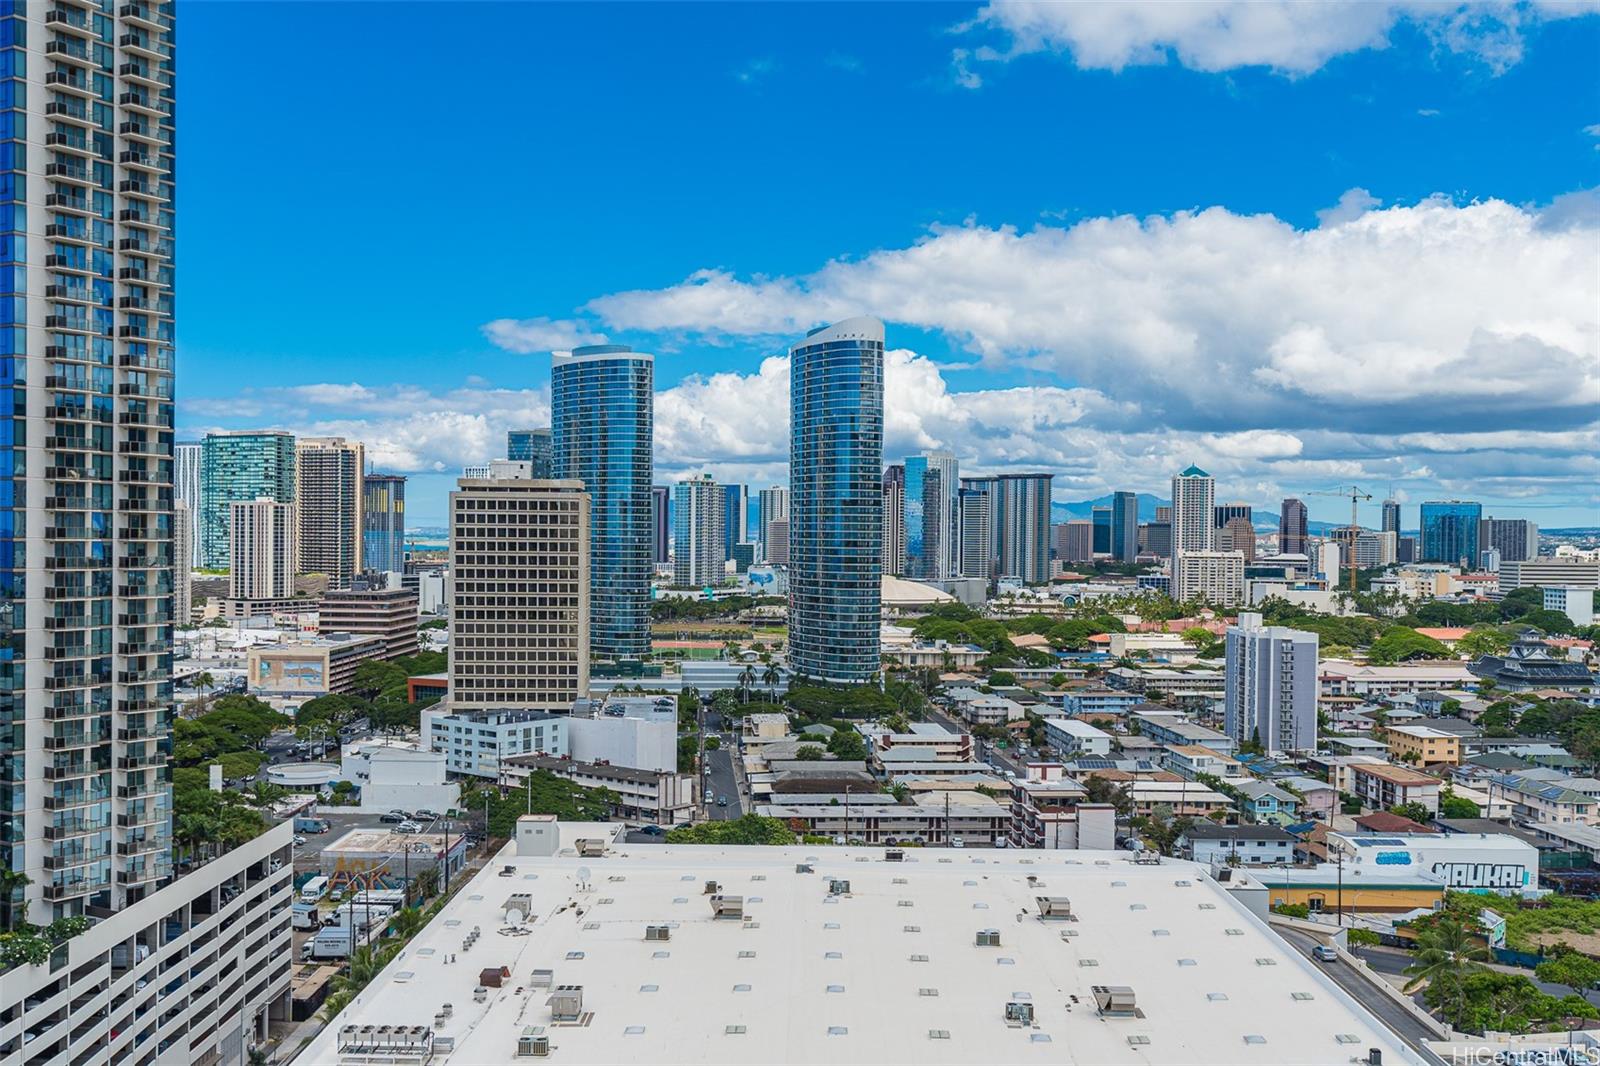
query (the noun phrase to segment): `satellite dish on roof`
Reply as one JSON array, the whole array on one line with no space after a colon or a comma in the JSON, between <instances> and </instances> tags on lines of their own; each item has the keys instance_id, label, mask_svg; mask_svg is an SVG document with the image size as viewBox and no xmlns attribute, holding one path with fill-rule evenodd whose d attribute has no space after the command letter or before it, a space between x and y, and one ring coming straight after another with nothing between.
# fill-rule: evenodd
<instances>
[{"instance_id":1,"label":"satellite dish on roof","mask_svg":"<svg viewBox=\"0 0 1600 1066\"><path fill-rule=\"evenodd\" d=\"M580 888L588 888L592 875L592 871L586 865L578 868L576 874Z\"/></svg>"}]
</instances>

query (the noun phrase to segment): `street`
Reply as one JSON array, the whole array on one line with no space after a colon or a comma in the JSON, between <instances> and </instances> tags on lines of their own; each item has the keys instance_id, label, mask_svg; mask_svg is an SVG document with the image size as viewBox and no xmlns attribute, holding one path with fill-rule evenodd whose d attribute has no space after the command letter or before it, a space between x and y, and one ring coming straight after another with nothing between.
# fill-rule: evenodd
<instances>
[{"instance_id":1,"label":"street","mask_svg":"<svg viewBox=\"0 0 1600 1066\"><path fill-rule=\"evenodd\" d=\"M1393 949L1377 947L1364 947L1359 953L1374 971L1388 975L1401 975L1412 960L1411 954ZM1569 987L1538 980L1531 971L1510 967L1494 965L1490 968L1504 972L1526 976L1544 993L1560 998L1573 993ZM1581 994L1592 1004L1600 1005L1600 990L1591 989Z\"/></svg>"},{"instance_id":2,"label":"street","mask_svg":"<svg viewBox=\"0 0 1600 1066\"><path fill-rule=\"evenodd\" d=\"M709 820L726 820L739 818L743 812L741 799L733 766L732 742L724 738L722 747L717 750L705 752L706 766L712 771L704 777L706 803ZM726 797L728 806L718 806L717 797Z\"/></svg>"},{"instance_id":3,"label":"street","mask_svg":"<svg viewBox=\"0 0 1600 1066\"><path fill-rule=\"evenodd\" d=\"M1435 1039L1435 1034L1412 1015L1343 960L1325 963L1312 959L1311 950L1319 942L1308 934L1275 926L1278 934L1381 1021L1407 1044L1420 1053L1428 1063L1441 1064L1442 1060L1426 1047L1425 1041Z\"/></svg>"}]
</instances>

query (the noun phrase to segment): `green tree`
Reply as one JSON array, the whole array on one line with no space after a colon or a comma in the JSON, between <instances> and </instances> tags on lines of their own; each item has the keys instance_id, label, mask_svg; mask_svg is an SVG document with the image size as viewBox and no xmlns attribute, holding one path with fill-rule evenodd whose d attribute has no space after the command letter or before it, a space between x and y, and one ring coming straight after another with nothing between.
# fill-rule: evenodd
<instances>
[{"instance_id":1,"label":"green tree","mask_svg":"<svg viewBox=\"0 0 1600 1066\"><path fill-rule=\"evenodd\" d=\"M670 843L734 845L789 845L795 843L795 833L779 819L747 814L737 819L706 822L690 826L679 826L668 831L665 840Z\"/></svg>"},{"instance_id":2,"label":"green tree","mask_svg":"<svg viewBox=\"0 0 1600 1066\"><path fill-rule=\"evenodd\" d=\"M826 749L838 759L850 761L864 761L869 757L864 738L854 729L842 728L836 730L829 736Z\"/></svg>"},{"instance_id":3,"label":"green tree","mask_svg":"<svg viewBox=\"0 0 1600 1066\"><path fill-rule=\"evenodd\" d=\"M1439 813L1441 817L1454 819L1461 818L1477 818L1480 813L1478 806L1471 800L1458 795L1447 785L1441 794L1439 802Z\"/></svg>"},{"instance_id":4,"label":"green tree","mask_svg":"<svg viewBox=\"0 0 1600 1066\"><path fill-rule=\"evenodd\" d=\"M1431 819L1433 815L1425 805L1414 801L1397 805L1389 808L1389 813L1426 825ZM1474 805L1471 817L1476 817L1476 809Z\"/></svg>"},{"instance_id":5,"label":"green tree","mask_svg":"<svg viewBox=\"0 0 1600 1066\"><path fill-rule=\"evenodd\" d=\"M796 749L795 758L802 761L819 761L823 759L824 752L822 747L812 744L803 744Z\"/></svg>"},{"instance_id":6,"label":"green tree","mask_svg":"<svg viewBox=\"0 0 1600 1066\"><path fill-rule=\"evenodd\" d=\"M1583 998L1585 993L1600 984L1600 961L1575 951L1563 951L1540 963L1535 970L1537 977L1542 981L1570 988L1576 996Z\"/></svg>"},{"instance_id":7,"label":"green tree","mask_svg":"<svg viewBox=\"0 0 1600 1066\"><path fill-rule=\"evenodd\" d=\"M1452 657L1449 649L1439 641L1404 626L1393 626L1370 644L1368 655L1370 662L1379 665L1391 665L1403 662L1425 659L1442 659Z\"/></svg>"},{"instance_id":8,"label":"green tree","mask_svg":"<svg viewBox=\"0 0 1600 1066\"><path fill-rule=\"evenodd\" d=\"M206 693L215 687L215 677L208 671L203 671L194 679L193 686L198 694L198 712L203 713L206 708Z\"/></svg>"},{"instance_id":9,"label":"green tree","mask_svg":"<svg viewBox=\"0 0 1600 1066\"><path fill-rule=\"evenodd\" d=\"M1496 655L1505 652L1510 647L1510 640L1505 634L1490 626L1477 626L1455 643L1455 651L1459 654L1475 660L1487 655Z\"/></svg>"},{"instance_id":10,"label":"green tree","mask_svg":"<svg viewBox=\"0 0 1600 1066\"><path fill-rule=\"evenodd\" d=\"M1416 941L1417 947L1413 962L1404 971L1410 978L1404 989L1408 994L1425 985L1439 985L1441 993L1452 992L1458 1001L1458 1008L1464 1006L1465 998L1464 978L1480 969L1493 956L1477 932L1451 916L1442 919L1420 933Z\"/></svg>"},{"instance_id":11,"label":"green tree","mask_svg":"<svg viewBox=\"0 0 1600 1066\"><path fill-rule=\"evenodd\" d=\"M1219 642L1219 637L1210 630L1203 626L1193 626L1183 630L1180 636L1184 643L1202 653L1209 650Z\"/></svg>"}]
</instances>

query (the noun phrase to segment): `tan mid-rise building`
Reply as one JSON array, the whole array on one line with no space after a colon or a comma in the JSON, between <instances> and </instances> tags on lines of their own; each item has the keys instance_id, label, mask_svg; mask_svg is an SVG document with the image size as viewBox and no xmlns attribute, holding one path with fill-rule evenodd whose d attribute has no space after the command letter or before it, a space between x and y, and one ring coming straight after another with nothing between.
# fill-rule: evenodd
<instances>
[{"instance_id":1,"label":"tan mid-rise building","mask_svg":"<svg viewBox=\"0 0 1600 1066\"><path fill-rule=\"evenodd\" d=\"M1383 736L1391 761L1405 763L1424 768L1440 765L1457 766L1461 761L1461 741L1458 735L1429 727L1400 725L1387 727Z\"/></svg>"}]
</instances>

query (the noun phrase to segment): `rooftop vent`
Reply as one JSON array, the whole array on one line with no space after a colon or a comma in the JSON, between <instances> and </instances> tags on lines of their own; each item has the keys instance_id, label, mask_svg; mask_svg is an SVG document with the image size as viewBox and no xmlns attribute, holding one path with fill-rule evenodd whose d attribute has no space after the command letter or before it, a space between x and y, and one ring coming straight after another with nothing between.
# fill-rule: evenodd
<instances>
[{"instance_id":1,"label":"rooftop vent","mask_svg":"<svg viewBox=\"0 0 1600 1066\"><path fill-rule=\"evenodd\" d=\"M975 940L975 946L984 947L999 947L1001 942L999 929L984 929L977 932Z\"/></svg>"},{"instance_id":2,"label":"rooftop vent","mask_svg":"<svg viewBox=\"0 0 1600 1066\"><path fill-rule=\"evenodd\" d=\"M588 858L605 856L606 847L604 839L586 838L576 841L576 849L579 857Z\"/></svg>"},{"instance_id":3,"label":"rooftop vent","mask_svg":"<svg viewBox=\"0 0 1600 1066\"><path fill-rule=\"evenodd\" d=\"M645 926L645 941L669 941L671 936L671 929L669 925L663 924L653 924Z\"/></svg>"},{"instance_id":4,"label":"rooftop vent","mask_svg":"<svg viewBox=\"0 0 1600 1066\"><path fill-rule=\"evenodd\" d=\"M808 863L801 863L796 865L795 870L796 874L809 874L814 872L814 867Z\"/></svg>"},{"instance_id":5,"label":"rooftop vent","mask_svg":"<svg viewBox=\"0 0 1600 1066\"><path fill-rule=\"evenodd\" d=\"M704 883L703 895L715 895L721 892L721 887L718 882L709 880Z\"/></svg>"},{"instance_id":6,"label":"rooftop vent","mask_svg":"<svg viewBox=\"0 0 1600 1066\"><path fill-rule=\"evenodd\" d=\"M904 858L904 853L902 849L896 848L891 848L885 850L885 861L892 862L901 862Z\"/></svg>"},{"instance_id":7,"label":"rooftop vent","mask_svg":"<svg viewBox=\"0 0 1600 1066\"><path fill-rule=\"evenodd\" d=\"M721 895L711 895L710 901L714 919L742 920L744 916L744 900L743 896Z\"/></svg>"},{"instance_id":8,"label":"rooftop vent","mask_svg":"<svg viewBox=\"0 0 1600 1066\"><path fill-rule=\"evenodd\" d=\"M1006 1003L1004 1010L1004 1021L1009 1026L1015 1028L1032 1026L1034 1019L1034 1005L1030 1002L1013 1000Z\"/></svg>"},{"instance_id":9,"label":"rooftop vent","mask_svg":"<svg viewBox=\"0 0 1600 1066\"><path fill-rule=\"evenodd\" d=\"M553 969L533 969L527 987L535 989L541 988L548 989L553 987Z\"/></svg>"},{"instance_id":10,"label":"rooftop vent","mask_svg":"<svg viewBox=\"0 0 1600 1066\"><path fill-rule=\"evenodd\" d=\"M829 894L835 896L849 894L851 890L850 881L841 879L831 879L829 883Z\"/></svg>"},{"instance_id":11,"label":"rooftop vent","mask_svg":"<svg viewBox=\"0 0 1600 1066\"><path fill-rule=\"evenodd\" d=\"M523 1031L518 1040L517 1051L517 1057L548 1057L550 1053L550 1043L548 1035L544 1033L542 1026L527 1026Z\"/></svg>"},{"instance_id":12,"label":"rooftop vent","mask_svg":"<svg viewBox=\"0 0 1600 1066\"><path fill-rule=\"evenodd\" d=\"M1072 915L1069 897L1061 896L1040 896L1035 898L1039 909L1039 915L1041 919L1071 919Z\"/></svg>"},{"instance_id":13,"label":"rooftop vent","mask_svg":"<svg viewBox=\"0 0 1600 1066\"><path fill-rule=\"evenodd\" d=\"M1106 1016L1121 1016L1144 1017L1137 1006L1134 990L1128 986L1112 986L1096 985L1091 988L1099 1014Z\"/></svg>"},{"instance_id":14,"label":"rooftop vent","mask_svg":"<svg viewBox=\"0 0 1600 1066\"><path fill-rule=\"evenodd\" d=\"M574 1022L579 1020L583 1013L583 987L579 985L563 985L555 987L546 1002L551 1008L553 1021Z\"/></svg>"}]
</instances>

